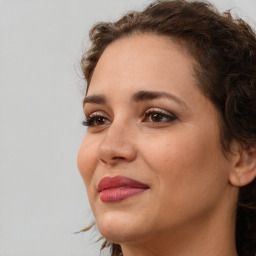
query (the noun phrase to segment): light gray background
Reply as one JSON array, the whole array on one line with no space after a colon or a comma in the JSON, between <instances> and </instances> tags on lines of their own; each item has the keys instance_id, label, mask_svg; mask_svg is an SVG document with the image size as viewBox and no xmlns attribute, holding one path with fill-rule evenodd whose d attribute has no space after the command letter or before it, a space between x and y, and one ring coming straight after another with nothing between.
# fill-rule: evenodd
<instances>
[{"instance_id":1,"label":"light gray background","mask_svg":"<svg viewBox=\"0 0 256 256\"><path fill-rule=\"evenodd\" d=\"M88 44L87 34L91 25L100 20L114 20L128 10L141 8L150 2L145 0L92 0L0 0L0 183L0 256L99 256L99 246L92 243L98 237L96 232L89 234L73 234L89 224L92 219L83 182L78 172L76 164L76 157L85 129L81 124L83 117L81 104L85 87L79 68L79 61L82 51ZM256 6L256 0L212 0L220 9L224 10L236 7L234 11L251 23L255 28Z\"/></svg>"}]
</instances>

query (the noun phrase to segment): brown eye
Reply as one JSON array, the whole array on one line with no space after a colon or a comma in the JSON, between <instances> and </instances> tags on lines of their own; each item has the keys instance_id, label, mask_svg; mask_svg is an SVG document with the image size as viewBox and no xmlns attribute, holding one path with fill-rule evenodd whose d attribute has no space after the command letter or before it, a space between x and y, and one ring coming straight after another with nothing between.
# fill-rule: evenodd
<instances>
[{"instance_id":1,"label":"brown eye","mask_svg":"<svg viewBox=\"0 0 256 256\"><path fill-rule=\"evenodd\" d=\"M102 116L96 116L93 123L95 124L93 125L104 125L106 122L106 118Z\"/></svg>"},{"instance_id":2,"label":"brown eye","mask_svg":"<svg viewBox=\"0 0 256 256\"><path fill-rule=\"evenodd\" d=\"M155 122L161 122L163 119L163 115L159 113L152 113L151 118L152 121Z\"/></svg>"},{"instance_id":3,"label":"brown eye","mask_svg":"<svg viewBox=\"0 0 256 256\"><path fill-rule=\"evenodd\" d=\"M109 119L106 118L106 117L99 115L96 115L94 116L85 117L87 118L81 123L84 125L90 127L95 127L105 125L110 123Z\"/></svg>"},{"instance_id":4,"label":"brown eye","mask_svg":"<svg viewBox=\"0 0 256 256\"><path fill-rule=\"evenodd\" d=\"M160 110L151 110L153 109L149 110L145 113L145 116L143 120L145 122L158 123L162 123L171 122L177 119L176 118L173 114L172 114L166 111Z\"/></svg>"}]
</instances>

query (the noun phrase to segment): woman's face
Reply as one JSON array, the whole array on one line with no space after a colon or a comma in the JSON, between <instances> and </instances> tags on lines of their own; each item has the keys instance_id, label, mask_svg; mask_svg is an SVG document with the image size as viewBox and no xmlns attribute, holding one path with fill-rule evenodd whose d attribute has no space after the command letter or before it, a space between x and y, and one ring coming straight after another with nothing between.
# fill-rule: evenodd
<instances>
[{"instance_id":1,"label":"woman's face","mask_svg":"<svg viewBox=\"0 0 256 256\"><path fill-rule=\"evenodd\" d=\"M91 207L96 219L98 227L103 236L112 241L119 243L131 243L135 241L149 241L165 234L170 236L191 228L202 228L202 226L216 225L217 216L221 216L232 208L234 191L229 182L229 174L233 167L233 161L225 158L221 150L217 120L217 112L214 106L200 91L197 86L198 82L194 75L192 58L178 45L163 37L148 35L137 35L117 40L107 47L96 66L85 101L84 110L89 126L79 152L78 159L78 166L86 186Z\"/></svg>"}]
</instances>

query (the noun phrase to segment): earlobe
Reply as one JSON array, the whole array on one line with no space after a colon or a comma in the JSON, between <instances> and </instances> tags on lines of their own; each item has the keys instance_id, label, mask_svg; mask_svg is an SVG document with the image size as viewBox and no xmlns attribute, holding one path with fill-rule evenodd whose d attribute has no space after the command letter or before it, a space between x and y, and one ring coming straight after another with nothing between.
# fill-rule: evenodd
<instances>
[{"instance_id":1,"label":"earlobe","mask_svg":"<svg viewBox=\"0 0 256 256\"><path fill-rule=\"evenodd\" d=\"M256 177L256 145L252 145L254 146L247 146L247 147L240 150L238 159L236 162L232 171L230 174L230 183L235 186L240 187L244 186L252 182Z\"/></svg>"}]
</instances>

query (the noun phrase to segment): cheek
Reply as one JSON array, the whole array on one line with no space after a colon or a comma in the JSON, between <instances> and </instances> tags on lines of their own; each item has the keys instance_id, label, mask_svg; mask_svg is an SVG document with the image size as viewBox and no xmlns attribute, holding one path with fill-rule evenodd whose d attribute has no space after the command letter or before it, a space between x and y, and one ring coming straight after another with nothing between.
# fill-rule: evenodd
<instances>
[{"instance_id":1,"label":"cheek","mask_svg":"<svg viewBox=\"0 0 256 256\"><path fill-rule=\"evenodd\" d=\"M87 189L89 192L89 186L90 188L92 178L97 164L97 149L95 141L90 141L86 135L80 147L77 159L77 163L79 171L83 179Z\"/></svg>"},{"instance_id":2,"label":"cheek","mask_svg":"<svg viewBox=\"0 0 256 256\"><path fill-rule=\"evenodd\" d=\"M158 173L162 175L164 174L177 175L183 175L192 171L192 168L198 167L206 162L206 158L211 154L211 145L209 145L209 141L205 141L194 133L191 136L181 131L182 132L177 132L163 135L158 137L150 138L146 138L146 143L139 143L141 145L145 144L145 147L140 151L145 152L146 158L153 169L158 170Z\"/></svg>"},{"instance_id":3,"label":"cheek","mask_svg":"<svg viewBox=\"0 0 256 256\"><path fill-rule=\"evenodd\" d=\"M158 216L157 219L161 219L161 228L168 226L175 226L182 223L187 223L192 219L196 219L208 213L210 209L213 209L219 205L221 198L225 191L228 184L227 165L220 148L215 139L208 134L202 134L202 132L191 130L191 134L183 132L170 135L152 139L147 138L147 142L141 151L144 151L144 158L146 160L154 181L154 198L152 201L157 202L154 206L155 216Z\"/></svg>"},{"instance_id":4,"label":"cheek","mask_svg":"<svg viewBox=\"0 0 256 256\"><path fill-rule=\"evenodd\" d=\"M204 201L208 198L217 199L217 193L214 191L220 191L224 189L228 181L227 162L223 155L220 147L218 143L218 135L214 130L209 132L209 130L205 129L205 134L196 129L189 129L189 132L179 131L151 141L147 138L147 147L144 147L145 157L147 160L151 170L153 170L157 178L160 193L167 197L167 200L176 201L177 204L188 203L191 199Z\"/></svg>"}]
</instances>

